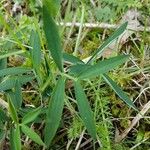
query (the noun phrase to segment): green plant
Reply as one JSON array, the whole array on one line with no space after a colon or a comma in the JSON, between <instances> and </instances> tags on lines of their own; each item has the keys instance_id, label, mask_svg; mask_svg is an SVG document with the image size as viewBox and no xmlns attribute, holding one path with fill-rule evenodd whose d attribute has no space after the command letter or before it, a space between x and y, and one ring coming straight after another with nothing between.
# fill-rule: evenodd
<instances>
[{"instance_id":1,"label":"green plant","mask_svg":"<svg viewBox=\"0 0 150 150\"><path fill-rule=\"evenodd\" d=\"M96 62L95 58L102 53L109 44L120 36L125 30L127 26L127 23L122 24L95 52L86 64L81 60L76 57L63 52L62 50L61 41L57 27L54 19L57 13L59 7L59 3L54 3L54 5L51 4L52 1L44 0L43 3L43 27L45 34L47 43L48 51L46 51L42 42L42 38L40 37L40 33L36 23L36 30L33 30L31 34L31 45L30 52L26 51L21 51L21 53L25 53L26 57L31 60L31 65L29 68L25 67L20 67L6 68L5 59L13 54L1 55L0 65L1 64L0 76L2 80L0 84L0 90L6 98L8 105L8 112L9 119L4 117L5 115L4 110L1 111L3 115L3 119L1 119L2 126L3 126L2 130L9 129L10 138L11 148L14 149L20 150L22 146L21 137L23 133L36 143L44 147L49 147L54 137L59 126L64 106L65 89L65 85L68 80L72 80L74 88L74 92L77 102L79 113L86 128L88 132L94 140L98 139L97 135L95 122L91 108L84 90L81 85L83 80L89 81L90 79L95 77L100 76L106 81L116 93L126 104L136 110L138 110L133 103L128 97L107 74L111 70L124 63L129 57L128 55L122 55L118 56L108 59ZM32 109L26 114L20 114L23 110L22 105L22 92L21 87L28 82L34 81L32 80L36 80L38 84L38 90L42 100L41 105L46 107L46 109L43 113L41 107ZM41 114L45 114L41 117L45 122L44 135L44 143L38 134L34 130L30 128L37 120L37 119ZM51 80L55 86L53 91L48 98L48 102L43 102L46 90L49 88ZM64 62L69 62L70 66L65 68ZM3 122L9 122L8 126ZM44 49L41 53L41 46ZM5 137L4 132L0 133ZM105 130L107 129L105 126ZM14 138L16 141L15 143Z\"/></svg>"}]
</instances>

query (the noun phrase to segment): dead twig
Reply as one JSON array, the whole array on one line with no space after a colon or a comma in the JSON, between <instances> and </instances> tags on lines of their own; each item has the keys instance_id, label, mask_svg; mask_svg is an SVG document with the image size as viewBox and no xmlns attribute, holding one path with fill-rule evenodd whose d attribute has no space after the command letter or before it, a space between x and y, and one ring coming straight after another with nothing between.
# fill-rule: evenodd
<instances>
[{"instance_id":1,"label":"dead twig","mask_svg":"<svg viewBox=\"0 0 150 150\"><path fill-rule=\"evenodd\" d=\"M121 25L119 24L120 25L115 24L101 23L83 23L83 25L82 26L86 28L95 28L110 29L115 29L119 27ZM81 23L79 22L65 22L67 23L63 22L60 22L56 24L62 26L70 27L74 26L75 27L80 27L81 25ZM142 26L138 26L140 27L134 28L127 27L128 30L139 31L143 31L150 32L150 27L146 27L146 28Z\"/></svg>"},{"instance_id":2,"label":"dead twig","mask_svg":"<svg viewBox=\"0 0 150 150\"><path fill-rule=\"evenodd\" d=\"M132 121L130 126L120 135L117 136L115 140L117 142L119 142L123 140L131 130L137 123L142 117L143 119L144 114L150 109L150 101L148 101L144 106L142 109Z\"/></svg>"}]
</instances>

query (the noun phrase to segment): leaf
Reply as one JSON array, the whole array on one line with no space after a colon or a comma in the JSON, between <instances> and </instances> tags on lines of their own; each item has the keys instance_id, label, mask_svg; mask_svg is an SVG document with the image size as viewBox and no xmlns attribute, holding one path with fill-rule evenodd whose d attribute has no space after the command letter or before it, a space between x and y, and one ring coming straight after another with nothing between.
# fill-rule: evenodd
<instances>
[{"instance_id":1,"label":"leaf","mask_svg":"<svg viewBox=\"0 0 150 150\"><path fill-rule=\"evenodd\" d=\"M0 109L0 122L4 122L8 121L8 117L5 111L1 108Z\"/></svg>"},{"instance_id":2,"label":"leaf","mask_svg":"<svg viewBox=\"0 0 150 150\"><path fill-rule=\"evenodd\" d=\"M17 78L21 85L26 84L26 83L31 81L36 78L32 75L24 75L22 76L18 76Z\"/></svg>"},{"instance_id":3,"label":"leaf","mask_svg":"<svg viewBox=\"0 0 150 150\"><path fill-rule=\"evenodd\" d=\"M21 106L22 104L22 92L21 85L18 79L16 81L14 93L17 104L18 108L17 106L18 110Z\"/></svg>"},{"instance_id":4,"label":"leaf","mask_svg":"<svg viewBox=\"0 0 150 150\"><path fill-rule=\"evenodd\" d=\"M128 22L126 22L122 24L119 28L115 30L111 36L109 36L109 38L98 48L87 63L89 63L94 60L95 57L104 51L106 47L107 47L115 40L125 31L127 26Z\"/></svg>"},{"instance_id":5,"label":"leaf","mask_svg":"<svg viewBox=\"0 0 150 150\"><path fill-rule=\"evenodd\" d=\"M55 22L53 18L49 12L48 7L45 5L43 5L43 27L46 37L48 45L48 49L49 49L54 60L60 71L63 71L62 54L62 50L61 43L58 31L58 29Z\"/></svg>"},{"instance_id":6,"label":"leaf","mask_svg":"<svg viewBox=\"0 0 150 150\"><path fill-rule=\"evenodd\" d=\"M5 58L1 59L0 60L0 70L6 68L7 66L7 59Z\"/></svg>"},{"instance_id":7,"label":"leaf","mask_svg":"<svg viewBox=\"0 0 150 150\"><path fill-rule=\"evenodd\" d=\"M77 103L79 110L79 112L84 123L84 124L86 127L90 135L95 139L96 139L96 131L95 120L94 122L92 111L89 104L85 94L82 87L79 82L79 81L75 82L74 83L75 90L75 94L77 102Z\"/></svg>"},{"instance_id":8,"label":"leaf","mask_svg":"<svg viewBox=\"0 0 150 150\"><path fill-rule=\"evenodd\" d=\"M54 91L53 91L51 99L48 106L48 110L46 118L46 122L45 131L44 137L45 143L47 146L48 148L50 144L55 135L56 132L59 126L62 114L64 103L64 99L65 85L65 81L63 77L60 77L55 88L54 87Z\"/></svg>"},{"instance_id":9,"label":"leaf","mask_svg":"<svg viewBox=\"0 0 150 150\"><path fill-rule=\"evenodd\" d=\"M0 84L0 91L5 91L11 89L15 86L16 81L15 78L7 78L3 80Z\"/></svg>"},{"instance_id":10,"label":"leaf","mask_svg":"<svg viewBox=\"0 0 150 150\"><path fill-rule=\"evenodd\" d=\"M0 70L6 68L7 66L7 59L5 58L1 59L0 60ZM0 76L0 82L2 78Z\"/></svg>"},{"instance_id":11,"label":"leaf","mask_svg":"<svg viewBox=\"0 0 150 150\"><path fill-rule=\"evenodd\" d=\"M10 135L9 139L10 143L10 150L16 150L15 143L14 138L15 140L15 130L16 129L12 128L10 130Z\"/></svg>"},{"instance_id":12,"label":"leaf","mask_svg":"<svg viewBox=\"0 0 150 150\"><path fill-rule=\"evenodd\" d=\"M19 109L21 107L22 103L22 93L21 86L18 80L16 78L15 87L14 85L14 90L10 90L6 92L9 94L9 95L15 108L15 109Z\"/></svg>"},{"instance_id":13,"label":"leaf","mask_svg":"<svg viewBox=\"0 0 150 150\"><path fill-rule=\"evenodd\" d=\"M129 98L122 90L110 77L105 74L102 75L102 76L106 82L106 84L107 82L110 86L122 100L129 106L136 110L138 110L134 104Z\"/></svg>"},{"instance_id":14,"label":"leaf","mask_svg":"<svg viewBox=\"0 0 150 150\"><path fill-rule=\"evenodd\" d=\"M41 61L41 48L40 39L38 33L35 31L33 31L32 30L30 39L31 45L33 48L32 50L31 48L31 56L33 65L33 69L34 68L36 72L38 72Z\"/></svg>"},{"instance_id":15,"label":"leaf","mask_svg":"<svg viewBox=\"0 0 150 150\"><path fill-rule=\"evenodd\" d=\"M19 124L18 126L17 124L16 129L15 128L11 128L10 133L10 144L11 148L10 146L11 150L21 150L21 142L20 129Z\"/></svg>"},{"instance_id":16,"label":"leaf","mask_svg":"<svg viewBox=\"0 0 150 150\"><path fill-rule=\"evenodd\" d=\"M20 129L19 125L17 125L15 130L14 131L14 137L15 149L17 150L21 150L21 140L20 133Z\"/></svg>"},{"instance_id":17,"label":"leaf","mask_svg":"<svg viewBox=\"0 0 150 150\"><path fill-rule=\"evenodd\" d=\"M23 76L19 76L6 78L0 83L0 91L4 91L9 90L15 87L16 83L17 79L18 81L20 84L21 85L22 85L30 81L32 81L35 77L31 75L21 75Z\"/></svg>"},{"instance_id":18,"label":"leaf","mask_svg":"<svg viewBox=\"0 0 150 150\"><path fill-rule=\"evenodd\" d=\"M21 124L21 128L22 132L32 140L38 144L42 146L46 146L45 145L38 134L31 129L27 126L23 124Z\"/></svg>"},{"instance_id":19,"label":"leaf","mask_svg":"<svg viewBox=\"0 0 150 150\"><path fill-rule=\"evenodd\" d=\"M74 56L67 53L63 53L63 58L65 62L72 64L84 64L84 62L78 58Z\"/></svg>"},{"instance_id":20,"label":"leaf","mask_svg":"<svg viewBox=\"0 0 150 150\"><path fill-rule=\"evenodd\" d=\"M10 115L13 121L17 124L19 123L19 121L16 110L9 96L7 95L8 102L9 108L8 107Z\"/></svg>"},{"instance_id":21,"label":"leaf","mask_svg":"<svg viewBox=\"0 0 150 150\"><path fill-rule=\"evenodd\" d=\"M37 108L27 113L22 119L22 124L26 124L31 122L36 119L36 118L41 112L41 107L40 107L38 108Z\"/></svg>"},{"instance_id":22,"label":"leaf","mask_svg":"<svg viewBox=\"0 0 150 150\"><path fill-rule=\"evenodd\" d=\"M82 71L80 75L79 73L78 79L82 79L91 78L107 72L113 69L119 65L120 65L126 61L129 57L128 55L121 55L119 56L118 56L108 59L101 61L100 60L97 64L93 65L85 70L83 70L83 73Z\"/></svg>"},{"instance_id":23,"label":"leaf","mask_svg":"<svg viewBox=\"0 0 150 150\"><path fill-rule=\"evenodd\" d=\"M88 64L75 64L77 65L72 65L69 69L69 74L76 76L80 76L78 75L85 71L92 66Z\"/></svg>"},{"instance_id":24,"label":"leaf","mask_svg":"<svg viewBox=\"0 0 150 150\"><path fill-rule=\"evenodd\" d=\"M0 77L2 77L8 75L16 75L25 73L29 72L33 71L32 70L28 68L18 67L11 67L13 68L8 68L0 70Z\"/></svg>"},{"instance_id":25,"label":"leaf","mask_svg":"<svg viewBox=\"0 0 150 150\"><path fill-rule=\"evenodd\" d=\"M56 16L60 7L60 4L61 0L43 0L43 5L47 6L47 7L49 11L52 16Z\"/></svg>"}]
</instances>

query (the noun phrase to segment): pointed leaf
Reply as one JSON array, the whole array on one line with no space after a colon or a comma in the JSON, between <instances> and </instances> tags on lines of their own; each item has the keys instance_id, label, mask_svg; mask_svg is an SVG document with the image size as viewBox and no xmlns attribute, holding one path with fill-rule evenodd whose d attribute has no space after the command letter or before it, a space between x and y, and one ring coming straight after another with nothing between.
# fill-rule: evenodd
<instances>
[{"instance_id":1,"label":"pointed leaf","mask_svg":"<svg viewBox=\"0 0 150 150\"><path fill-rule=\"evenodd\" d=\"M134 104L129 98L122 90L110 77L105 74L102 75L102 76L104 79L116 93L126 104L136 110L138 110Z\"/></svg>"},{"instance_id":2,"label":"pointed leaf","mask_svg":"<svg viewBox=\"0 0 150 150\"><path fill-rule=\"evenodd\" d=\"M113 32L114 33L110 36L109 37L95 52L92 56L88 62L89 63L94 60L94 59L98 54L102 53L105 49L107 47L115 40L125 31L127 26L128 22L123 23L118 29L115 30L117 31Z\"/></svg>"},{"instance_id":3,"label":"pointed leaf","mask_svg":"<svg viewBox=\"0 0 150 150\"><path fill-rule=\"evenodd\" d=\"M62 54L62 50L61 43L58 31L58 29L55 22L53 18L49 12L48 7L45 5L43 5L43 27L46 37L48 45L48 49L50 50L52 56L60 71L63 71Z\"/></svg>"},{"instance_id":4,"label":"pointed leaf","mask_svg":"<svg viewBox=\"0 0 150 150\"><path fill-rule=\"evenodd\" d=\"M21 124L21 128L22 132L32 140L38 144L44 146L45 146L45 145L38 134L37 133L32 130L34 129L32 129L27 126L23 124Z\"/></svg>"},{"instance_id":5,"label":"pointed leaf","mask_svg":"<svg viewBox=\"0 0 150 150\"><path fill-rule=\"evenodd\" d=\"M41 112L41 107L40 107L38 108L37 108L27 113L22 119L22 124L26 124L31 122L37 118L37 117Z\"/></svg>"},{"instance_id":6,"label":"pointed leaf","mask_svg":"<svg viewBox=\"0 0 150 150\"><path fill-rule=\"evenodd\" d=\"M70 64L84 64L84 62L78 58L72 55L67 53L63 53L63 57L64 61Z\"/></svg>"},{"instance_id":7,"label":"pointed leaf","mask_svg":"<svg viewBox=\"0 0 150 150\"><path fill-rule=\"evenodd\" d=\"M92 111L89 104L85 94L82 87L79 82L79 81L75 82L74 83L75 90L75 94L77 102L77 103L79 110L79 112L84 123L84 124L86 127L90 135L95 139L96 139L96 129L95 122L93 118Z\"/></svg>"},{"instance_id":8,"label":"pointed leaf","mask_svg":"<svg viewBox=\"0 0 150 150\"><path fill-rule=\"evenodd\" d=\"M45 144L46 144L48 148L50 144L55 135L60 123L61 118L64 104L64 99L65 85L65 81L61 76L58 81L56 87L55 87L53 92L52 95L51 99L48 106L48 110L46 118L46 122L44 138L45 140Z\"/></svg>"},{"instance_id":9,"label":"pointed leaf","mask_svg":"<svg viewBox=\"0 0 150 150\"><path fill-rule=\"evenodd\" d=\"M122 55L118 56L108 59L101 61L100 60L97 64L93 65L82 72L81 73L78 77L78 79L80 79L91 78L107 72L113 69L119 65L120 65L126 61L129 57L128 55Z\"/></svg>"}]
</instances>

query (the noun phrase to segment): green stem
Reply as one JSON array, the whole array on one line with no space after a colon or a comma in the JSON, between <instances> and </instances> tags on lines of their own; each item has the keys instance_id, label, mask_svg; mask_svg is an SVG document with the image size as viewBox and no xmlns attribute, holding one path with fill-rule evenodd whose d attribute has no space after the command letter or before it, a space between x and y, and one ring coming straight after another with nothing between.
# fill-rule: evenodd
<instances>
[{"instance_id":1,"label":"green stem","mask_svg":"<svg viewBox=\"0 0 150 150\"><path fill-rule=\"evenodd\" d=\"M76 56L78 51L78 49L80 42L81 34L83 26L84 18L85 8L83 4L82 3L82 8L81 21L80 20L81 25L79 29L79 31L76 43L75 48L73 55Z\"/></svg>"},{"instance_id":2,"label":"green stem","mask_svg":"<svg viewBox=\"0 0 150 150\"><path fill-rule=\"evenodd\" d=\"M88 81L89 83L93 89L96 96L96 102L94 103L96 103L94 115L94 116L96 120L97 112L96 110L99 108L97 108L98 102L99 99L100 108L102 116L103 122L104 127L106 132L107 132L107 137L106 138L108 145L107 146L108 150L111 150L110 141L108 128L106 123L106 119L104 110L103 105L101 101L101 99L96 89L93 85L89 79Z\"/></svg>"}]
</instances>

